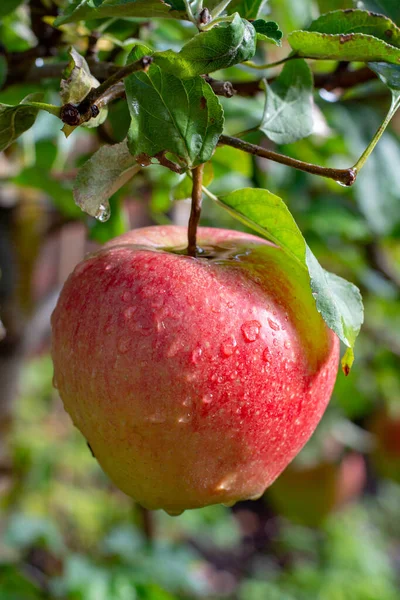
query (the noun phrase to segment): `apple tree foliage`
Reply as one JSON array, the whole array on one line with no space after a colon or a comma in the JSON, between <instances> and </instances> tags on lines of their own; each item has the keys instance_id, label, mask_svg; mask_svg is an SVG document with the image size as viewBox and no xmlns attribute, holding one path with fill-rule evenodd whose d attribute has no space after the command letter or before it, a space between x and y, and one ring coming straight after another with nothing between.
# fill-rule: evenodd
<instances>
[{"instance_id":1,"label":"apple tree foliage","mask_svg":"<svg viewBox=\"0 0 400 600\"><path fill-rule=\"evenodd\" d=\"M111 0L32 1L6 0L0 6L0 151L12 152L14 147L22 147L26 168L12 177L15 185L38 187L50 195L62 214L71 219L84 218L79 209L100 221L97 225L90 224L93 236L102 241L124 231L125 224L119 191L143 175L153 182L152 211L164 223L172 201L190 197L192 170L204 163L204 196L231 216L278 245L307 273L318 311L347 347L341 364L347 374L353 361L353 347L363 320L362 298L356 286L322 268L307 244L286 203L284 179L308 173L307 177L325 178L328 199L336 185L354 186L354 199L374 235L386 235L400 225L400 208L391 201L400 187L399 173L389 169L390 159L399 149L390 150L390 137L370 155L400 104L400 14L396 2L367 0L355 3L320 1L320 15L305 12L302 26L291 24L277 2L261 0ZM62 130L67 142L91 127L105 144L91 149L70 186L53 175L62 168L48 143L36 157L28 156L32 131L45 142L47 125ZM341 133L355 162L349 164L327 149L322 158L307 142L333 132ZM378 124L372 107L374 94L386 97L389 110ZM251 154L259 174L251 180L242 175ZM343 105L364 98L360 110L344 110ZM286 165L280 184L276 186L277 165ZM329 223L323 225L329 238Z\"/></svg>"}]
</instances>

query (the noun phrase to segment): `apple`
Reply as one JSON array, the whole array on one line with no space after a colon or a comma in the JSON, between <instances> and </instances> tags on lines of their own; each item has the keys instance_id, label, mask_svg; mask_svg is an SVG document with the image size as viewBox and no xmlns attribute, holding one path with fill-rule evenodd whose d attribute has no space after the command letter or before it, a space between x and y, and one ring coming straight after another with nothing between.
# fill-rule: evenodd
<instances>
[{"instance_id":1,"label":"apple","mask_svg":"<svg viewBox=\"0 0 400 600\"><path fill-rule=\"evenodd\" d=\"M388 478L400 483L400 415L398 411L391 411L386 407L376 412L373 416L368 426L369 431L374 435L375 443L371 454L372 462L377 472L381 477Z\"/></svg>"},{"instance_id":2,"label":"apple","mask_svg":"<svg viewBox=\"0 0 400 600\"><path fill-rule=\"evenodd\" d=\"M366 482L366 469L363 456L355 451L334 459L324 459L316 464L306 465L293 463L287 468L267 491L266 497L279 515L283 516L296 523L311 527L320 527L326 518L333 512L341 509L349 503L357 499L361 494Z\"/></svg>"},{"instance_id":3,"label":"apple","mask_svg":"<svg viewBox=\"0 0 400 600\"><path fill-rule=\"evenodd\" d=\"M149 509L163 509L172 514L180 514L183 510L218 503L231 505L239 500L259 497L306 443L318 423L330 398L338 367L339 341L317 311L306 273L277 246L253 235L205 227L198 230L199 257L186 256L186 227L156 226L135 230L113 240L78 265L65 284L52 317L52 351L55 381L66 410L87 440L101 466L119 488Z\"/></svg>"}]
</instances>

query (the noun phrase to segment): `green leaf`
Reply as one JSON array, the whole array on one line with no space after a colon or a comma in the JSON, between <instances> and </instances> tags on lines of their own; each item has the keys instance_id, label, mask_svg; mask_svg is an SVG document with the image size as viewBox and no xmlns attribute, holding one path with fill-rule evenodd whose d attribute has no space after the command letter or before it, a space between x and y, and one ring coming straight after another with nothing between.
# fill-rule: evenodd
<instances>
[{"instance_id":1,"label":"green leaf","mask_svg":"<svg viewBox=\"0 0 400 600\"><path fill-rule=\"evenodd\" d=\"M126 78L125 83L128 102L132 120L128 136L129 149L139 162L147 162L158 154L168 152L173 154L184 167L193 167L210 159L218 142L223 126L223 112L219 101L209 85L200 77L182 80L174 75L164 71L156 64L152 64L146 73L138 72ZM150 50L142 45L134 49L129 57L129 61L137 60Z\"/></svg>"},{"instance_id":2,"label":"green leaf","mask_svg":"<svg viewBox=\"0 0 400 600\"><path fill-rule=\"evenodd\" d=\"M19 5L22 4L23 0L2 0L1 4L0 5L0 18L1 18L9 14L18 8Z\"/></svg>"},{"instance_id":3,"label":"green leaf","mask_svg":"<svg viewBox=\"0 0 400 600\"><path fill-rule=\"evenodd\" d=\"M95 19L113 17L131 17L154 18L158 17L182 19L186 18L186 12L182 11L172 10L177 3L171 1L168 3L161 0L79 0L66 9L63 15L56 19L55 24L57 26L86 19Z\"/></svg>"},{"instance_id":4,"label":"green leaf","mask_svg":"<svg viewBox=\"0 0 400 600\"><path fill-rule=\"evenodd\" d=\"M391 20L400 25L400 3L396 0L363 0L358 2L358 4L361 8L388 16Z\"/></svg>"},{"instance_id":5,"label":"green leaf","mask_svg":"<svg viewBox=\"0 0 400 600\"><path fill-rule=\"evenodd\" d=\"M38 114L39 108L30 104L30 101L34 102L39 101L43 98L43 94L39 93L29 95L16 106L12 106L4 104L0 104L0 152L4 150L8 147L23 133L32 127Z\"/></svg>"},{"instance_id":6,"label":"green leaf","mask_svg":"<svg viewBox=\"0 0 400 600\"><path fill-rule=\"evenodd\" d=\"M256 19L258 16L262 7L266 4L266 0L233 0L228 7L228 13L231 14L235 12L239 12L240 16L246 19Z\"/></svg>"},{"instance_id":7,"label":"green leaf","mask_svg":"<svg viewBox=\"0 0 400 600\"><path fill-rule=\"evenodd\" d=\"M376 73L383 83L389 87L394 95L398 95L400 92L400 64L399 66L386 63L372 62L368 64L369 68L371 69Z\"/></svg>"},{"instance_id":8,"label":"green leaf","mask_svg":"<svg viewBox=\"0 0 400 600\"><path fill-rule=\"evenodd\" d=\"M197 75L207 74L217 70L226 68L250 59L254 56L256 49L256 33L254 27L248 22L236 15L231 23L215 26L209 31L199 33L187 43L183 47L179 53L170 50L154 53L154 62L165 71L169 72L182 79L192 78Z\"/></svg>"},{"instance_id":9,"label":"green leaf","mask_svg":"<svg viewBox=\"0 0 400 600\"><path fill-rule=\"evenodd\" d=\"M110 213L109 198L141 169L129 151L125 141L118 144L102 146L83 166L78 173L74 186L74 201L86 213L97 218L101 221L107 220Z\"/></svg>"},{"instance_id":10,"label":"green leaf","mask_svg":"<svg viewBox=\"0 0 400 600\"><path fill-rule=\"evenodd\" d=\"M256 31L257 37L258 40L265 41L276 45L281 47L281 39L283 35L279 28L278 24L273 21L266 21L262 19L258 19L252 23L253 26Z\"/></svg>"},{"instance_id":11,"label":"green leaf","mask_svg":"<svg viewBox=\"0 0 400 600\"><path fill-rule=\"evenodd\" d=\"M307 58L348 61L358 61L362 62L377 61L382 61L396 64L400 64L400 49L390 45L370 35L353 33L344 35L338 35L322 34L317 32L299 31L295 31L288 35L289 44L296 53L297 56Z\"/></svg>"},{"instance_id":12,"label":"green leaf","mask_svg":"<svg viewBox=\"0 0 400 600\"><path fill-rule=\"evenodd\" d=\"M394 46L399 47L400 43L400 29L388 18L382 15L377 14L362 10L353 9L349 9L344 11L339 10L330 12L321 16L310 24L308 31L330 34L342 34L346 35L352 33L366 34L382 40Z\"/></svg>"},{"instance_id":13,"label":"green leaf","mask_svg":"<svg viewBox=\"0 0 400 600\"><path fill-rule=\"evenodd\" d=\"M302 59L288 61L279 76L267 89L265 109L260 129L273 141L282 144L291 143L311 134L313 127L312 103L313 83L312 73L306 62Z\"/></svg>"},{"instance_id":14,"label":"green leaf","mask_svg":"<svg viewBox=\"0 0 400 600\"><path fill-rule=\"evenodd\" d=\"M260 189L247 188L235 191L216 200L224 206L231 214L263 236L277 245L309 275L310 289L315 299L317 309L321 314L327 324L350 350L343 358L342 363L344 370L347 374L352 364L354 343L363 321L363 308L360 292L354 285L337 276L327 272L320 265L308 247L298 227L284 202L278 197L266 190Z\"/></svg>"},{"instance_id":15,"label":"green leaf","mask_svg":"<svg viewBox=\"0 0 400 600\"><path fill-rule=\"evenodd\" d=\"M386 62L399 65L400 59L400 29L389 19L383 16L360 10L347 10L328 13L313 21L308 31L295 31L288 35L288 41L297 55L307 58L370 62Z\"/></svg>"}]
</instances>

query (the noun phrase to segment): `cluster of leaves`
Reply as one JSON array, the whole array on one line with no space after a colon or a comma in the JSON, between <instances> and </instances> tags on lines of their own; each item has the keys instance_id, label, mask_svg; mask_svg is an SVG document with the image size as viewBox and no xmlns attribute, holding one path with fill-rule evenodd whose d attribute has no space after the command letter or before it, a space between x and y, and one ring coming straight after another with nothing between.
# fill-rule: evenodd
<instances>
[{"instance_id":1,"label":"cluster of leaves","mask_svg":"<svg viewBox=\"0 0 400 600\"><path fill-rule=\"evenodd\" d=\"M264 18L267 6L263 0L220 2L203 2L176 0L83 0L70 3L54 24L59 27L84 20L89 30L104 19L164 18L179 22L192 22L192 36L178 49L158 49L139 42L127 47L126 65L135 64L142 56L151 56L152 64L145 70L132 72L124 81L127 104L131 119L127 137L118 144L101 148L83 167L77 177L74 191L76 203L88 214L105 221L109 215L109 198L143 167L158 161L182 173L211 160L227 123L221 101L207 80L210 73L227 73L238 65L247 65L244 69L261 68L250 61L264 49L282 45L282 33L277 23ZM364 1L362 9L337 10L320 16L305 29L298 29L289 33L286 38L291 50L280 73L271 83L264 82L265 94L264 112L254 128L277 144L298 142L312 133L314 126L313 101L313 76L308 59L367 63L392 93L392 104L381 131L398 108L400 101L400 30L392 19L398 16L390 3L381 5L380 11L387 9L388 16L363 10L374 8L374 2ZM343 360L343 367L347 373L353 361L353 345L363 320L361 297L354 286L322 269L307 245L284 202L267 190L243 189L229 195L209 195L237 218L283 248L290 259L296 260L308 274L318 310L348 348ZM4 150L22 133L31 127L39 110L44 109L60 118L60 107L41 103L42 97L30 96L17 105L0 105L0 149ZM99 85L81 54L71 48L69 65L61 85L61 101L78 107L89 91ZM107 108L102 108L99 114L84 124L97 128L107 118ZM362 167L375 141L355 164L355 173ZM16 8L18 2L10 2L3 10L6 15ZM64 131L68 135L75 128L65 124Z\"/></svg>"}]
</instances>

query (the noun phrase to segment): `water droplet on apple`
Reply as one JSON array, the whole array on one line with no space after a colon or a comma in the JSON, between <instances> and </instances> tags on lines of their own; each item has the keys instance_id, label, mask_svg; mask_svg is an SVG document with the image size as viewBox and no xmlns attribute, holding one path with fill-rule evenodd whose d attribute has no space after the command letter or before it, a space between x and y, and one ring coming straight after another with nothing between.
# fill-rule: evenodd
<instances>
[{"instance_id":1,"label":"water droplet on apple","mask_svg":"<svg viewBox=\"0 0 400 600\"><path fill-rule=\"evenodd\" d=\"M291 342L288 340L284 342L284 346L287 350L288 349L291 347Z\"/></svg>"},{"instance_id":2,"label":"water droplet on apple","mask_svg":"<svg viewBox=\"0 0 400 600\"><path fill-rule=\"evenodd\" d=\"M125 319L128 320L132 319L137 309L137 307L131 306L126 309L125 309L123 314Z\"/></svg>"},{"instance_id":3,"label":"water droplet on apple","mask_svg":"<svg viewBox=\"0 0 400 600\"><path fill-rule=\"evenodd\" d=\"M118 343L118 351L122 354L124 354L128 352L130 345L130 340L127 338L121 338Z\"/></svg>"},{"instance_id":4,"label":"water droplet on apple","mask_svg":"<svg viewBox=\"0 0 400 600\"><path fill-rule=\"evenodd\" d=\"M275 347L278 343L278 340L276 339L273 340L273 344Z\"/></svg>"},{"instance_id":5,"label":"water droplet on apple","mask_svg":"<svg viewBox=\"0 0 400 600\"><path fill-rule=\"evenodd\" d=\"M55 375L54 373L52 380L52 384L55 389L58 389L58 383Z\"/></svg>"},{"instance_id":6,"label":"water droplet on apple","mask_svg":"<svg viewBox=\"0 0 400 600\"><path fill-rule=\"evenodd\" d=\"M221 352L223 356L227 357L232 356L237 345L237 341L233 335L221 342Z\"/></svg>"},{"instance_id":7,"label":"water droplet on apple","mask_svg":"<svg viewBox=\"0 0 400 600\"><path fill-rule=\"evenodd\" d=\"M228 508L233 507L237 502L237 500L232 500L230 501L225 502L221 503L224 504L222 505Z\"/></svg>"},{"instance_id":8,"label":"water droplet on apple","mask_svg":"<svg viewBox=\"0 0 400 600\"><path fill-rule=\"evenodd\" d=\"M207 394L202 397L202 403L206 405L211 404L211 403L213 399L213 394Z\"/></svg>"},{"instance_id":9,"label":"water droplet on apple","mask_svg":"<svg viewBox=\"0 0 400 600\"><path fill-rule=\"evenodd\" d=\"M130 303L132 299L132 295L131 292L127 291L124 291L121 295L121 300L128 303L129 301Z\"/></svg>"},{"instance_id":10,"label":"water droplet on apple","mask_svg":"<svg viewBox=\"0 0 400 600\"><path fill-rule=\"evenodd\" d=\"M200 347L196 347L192 352L191 356L191 360L193 364L197 364L199 361L202 355L202 348Z\"/></svg>"},{"instance_id":11,"label":"water droplet on apple","mask_svg":"<svg viewBox=\"0 0 400 600\"><path fill-rule=\"evenodd\" d=\"M183 514L184 510L176 509L164 509L166 513L170 516L174 517L179 516L182 514Z\"/></svg>"},{"instance_id":12,"label":"water droplet on apple","mask_svg":"<svg viewBox=\"0 0 400 600\"><path fill-rule=\"evenodd\" d=\"M260 499L263 494L264 494L264 490L260 492L257 492L251 496L250 495L249 500L255 501Z\"/></svg>"},{"instance_id":13,"label":"water droplet on apple","mask_svg":"<svg viewBox=\"0 0 400 600\"><path fill-rule=\"evenodd\" d=\"M279 331L280 329L279 325L274 321L272 319L268 318L268 323L271 329L275 331Z\"/></svg>"},{"instance_id":14,"label":"water droplet on apple","mask_svg":"<svg viewBox=\"0 0 400 600\"><path fill-rule=\"evenodd\" d=\"M265 362L269 362L270 360L270 352L268 347L266 347L263 352L262 357Z\"/></svg>"},{"instance_id":15,"label":"water droplet on apple","mask_svg":"<svg viewBox=\"0 0 400 600\"><path fill-rule=\"evenodd\" d=\"M259 336L261 325L258 321L254 320L245 322L241 327L241 331L246 342L254 342Z\"/></svg>"},{"instance_id":16,"label":"water droplet on apple","mask_svg":"<svg viewBox=\"0 0 400 600\"><path fill-rule=\"evenodd\" d=\"M105 203L100 204L97 211L95 215L95 218L101 222L107 222L110 217L111 213L110 206L107 200Z\"/></svg>"},{"instance_id":17,"label":"water droplet on apple","mask_svg":"<svg viewBox=\"0 0 400 600\"><path fill-rule=\"evenodd\" d=\"M166 421L166 417L164 414L160 413L156 413L154 414L149 416L148 418L149 422L156 424L160 423L164 423Z\"/></svg>"},{"instance_id":18,"label":"water droplet on apple","mask_svg":"<svg viewBox=\"0 0 400 600\"><path fill-rule=\"evenodd\" d=\"M227 476L218 483L216 489L217 492L225 491L229 491L231 488L236 482L237 478L236 474L232 474Z\"/></svg>"},{"instance_id":19,"label":"water droplet on apple","mask_svg":"<svg viewBox=\"0 0 400 600\"><path fill-rule=\"evenodd\" d=\"M234 303L231 301L230 300L227 304L228 308L232 308L234 307Z\"/></svg>"},{"instance_id":20,"label":"water droplet on apple","mask_svg":"<svg viewBox=\"0 0 400 600\"><path fill-rule=\"evenodd\" d=\"M75 269L74 273L77 275L81 275L90 267L93 262L92 260L88 259L89 260L84 260L75 267Z\"/></svg>"},{"instance_id":21,"label":"water droplet on apple","mask_svg":"<svg viewBox=\"0 0 400 600\"><path fill-rule=\"evenodd\" d=\"M192 416L190 413L186 413L188 414L182 415L182 416L178 418L178 423L181 424L185 424L190 422L192 418Z\"/></svg>"}]
</instances>

